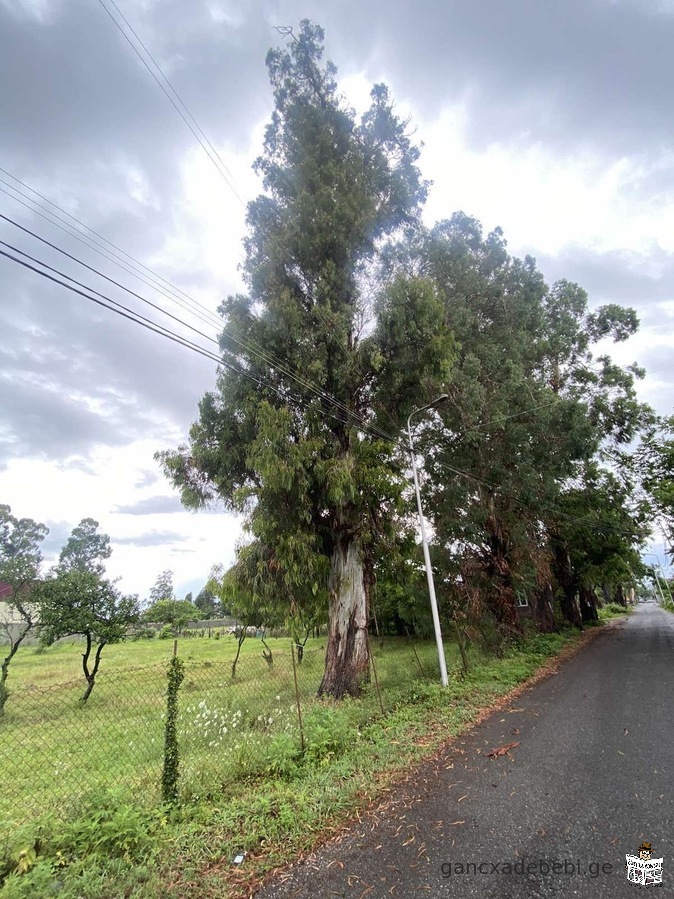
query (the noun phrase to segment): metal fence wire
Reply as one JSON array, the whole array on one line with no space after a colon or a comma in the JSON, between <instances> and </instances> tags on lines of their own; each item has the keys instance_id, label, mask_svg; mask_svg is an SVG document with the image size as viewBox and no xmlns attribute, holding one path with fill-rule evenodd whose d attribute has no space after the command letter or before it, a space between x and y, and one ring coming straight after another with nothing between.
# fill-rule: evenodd
<instances>
[{"instance_id":1,"label":"metal fence wire","mask_svg":"<svg viewBox=\"0 0 674 899\"><path fill-rule=\"evenodd\" d=\"M76 805L87 793L123 786L146 804L159 802L163 751L163 714L166 701L166 664L145 667L101 674L87 703L81 703L84 680L39 687L30 685L12 690L0 721L0 820L18 822Z\"/></svg>"},{"instance_id":2,"label":"metal fence wire","mask_svg":"<svg viewBox=\"0 0 674 899\"><path fill-rule=\"evenodd\" d=\"M410 698L410 685L437 674L410 643L385 648L372 640L370 679L360 699L337 702L317 697L325 662L324 647L299 652L289 641L277 641L271 652L243 652L233 673L234 646L216 658L202 659L190 651L191 640L184 640L177 649L185 674L178 693L177 735L179 756L178 797L184 803L222 795L241 779L261 774L286 775L302 764L322 761L347 749L355 732ZM0 822L9 827L47 813L68 815L85 799L100 790L117 789L132 802L152 806L160 804L168 678L167 662L100 673L86 705L81 702L84 680L49 686L26 685L12 689L0 721Z\"/></svg>"}]
</instances>

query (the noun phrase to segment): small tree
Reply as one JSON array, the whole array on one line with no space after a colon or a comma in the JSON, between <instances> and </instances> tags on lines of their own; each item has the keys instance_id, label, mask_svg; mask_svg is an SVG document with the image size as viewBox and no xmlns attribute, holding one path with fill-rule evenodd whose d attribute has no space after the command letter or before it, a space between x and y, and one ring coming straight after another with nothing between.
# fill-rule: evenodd
<instances>
[{"instance_id":1,"label":"small tree","mask_svg":"<svg viewBox=\"0 0 674 899\"><path fill-rule=\"evenodd\" d=\"M42 561L42 555L39 546L50 531L46 526L28 518L18 519L12 515L10 505L0 505L0 580L9 588L2 598L15 621L0 614L0 626L8 638L9 648L0 665L0 714L2 714L7 697L6 683L11 661L26 636L39 622L39 612L36 601L36 586Z\"/></svg>"},{"instance_id":2,"label":"small tree","mask_svg":"<svg viewBox=\"0 0 674 899\"><path fill-rule=\"evenodd\" d=\"M86 702L94 687L103 649L106 644L118 642L124 638L130 626L139 620L138 597L122 595L115 585L104 577L105 570L104 561L111 556L110 539L107 535L97 533L98 522L87 517L74 529L59 555L59 563L40 587L41 640L47 646L64 636L83 635L86 641L86 649L82 656L82 665L87 687L81 701ZM97 648L92 662L91 656L95 643Z\"/></svg>"},{"instance_id":3,"label":"small tree","mask_svg":"<svg viewBox=\"0 0 674 899\"><path fill-rule=\"evenodd\" d=\"M176 635L180 634L182 630L189 622L198 620L200 616L199 609L192 603L187 600L173 600L163 599L157 601L145 611L143 617L147 622L168 624L172 626Z\"/></svg>"},{"instance_id":4,"label":"small tree","mask_svg":"<svg viewBox=\"0 0 674 899\"><path fill-rule=\"evenodd\" d=\"M170 570L166 570L159 574L153 586L150 591L150 603L153 605L162 600L169 601L173 601L175 598L173 582L173 572Z\"/></svg>"},{"instance_id":5,"label":"small tree","mask_svg":"<svg viewBox=\"0 0 674 899\"><path fill-rule=\"evenodd\" d=\"M217 596L207 583L198 594L194 604L199 610L203 618L210 619L221 614L229 614L229 610L222 609Z\"/></svg>"},{"instance_id":6,"label":"small tree","mask_svg":"<svg viewBox=\"0 0 674 899\"><path fill-rule=\"evenodd\" d=\"M270 666L273 662L273 653L264 638L264 630L280 622L280 609L269 603L263 594L245 585L245 576L243 572L246 563L240 558L239 562L227 571L221 566L215 566L209 580L209 587L217 593L224 605L229 607L238 624L237 637L238 643L237 652L232 665L232 677L236 677L236 669L241 649L249 628L254 628L262 632L263 656Z\"/></svg>"},{"instance_id":7,"label":"small tree","mask_svg":"<svg viewBox=\"0 0 674 899\"><path fill-rule=\"evenodd\" d=\"M87 685L81 701L86 702L94 688L103 649L107 644L122 641L130 626L139 620L138 597L121 594L114 584L101 576L98 572L79 568L64 570L57 567L52 574L41 586L41 636L44 644L49 645L62 637L79 634L85 637L86 647L82 657L82 666ZM95 644L96 648L92 663L92 652Z\"/></svg>"}]
</instances>

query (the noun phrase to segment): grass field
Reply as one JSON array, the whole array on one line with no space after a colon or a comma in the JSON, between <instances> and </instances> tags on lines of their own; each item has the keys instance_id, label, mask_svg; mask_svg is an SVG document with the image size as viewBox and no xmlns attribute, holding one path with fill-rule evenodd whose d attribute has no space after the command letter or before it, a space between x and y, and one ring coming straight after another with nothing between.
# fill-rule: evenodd
<instances>
[{"instance_id":1,"label":"grass field","mask_svg":"<svg viewBox=\"0 0 674 899\"><path fill-rule=\"evenodd\" d=\"M85 709L77 702L84 683L72 683L78 672L78 645L61 645L41 655L26 647L10 675L8 709L0 724L0 817L5 818L0 839L0 899L241 899L250 895L258 876L312 848L418 761L468 725L484 709L535 672L550 657L593 636L568 632L528 636L496 659L469 648L470 672L461 674L456 646L446 644L450 685L440 687L435 643L417 643L418 662L409 643L389 639L372 645L381 695L371 683L363 698L335 703L315 699L325 657L322 640L312 641L298 671L306 751L300 751L293 673L287 640L272 641L273 667L263 661L259 640L246 641L236 681L230 677L235 640L184 640L178 649L187 671L180 693L179 733L181 753L180 804L170 809L158 805L167 662L173 650L170 640L107 647L101 677ZM245 865L232 866L232 857L247 852Z\"/></svg>"},{"instance_id":2,"label":"grass field","mask_svg":"<svg viewBox=\"0 0 674 899\"><path fill-rule=\"evenodd\" d=\"M106 646L96 686L85 706L80 701L85 684L79 668L81 647L77 642L61 644L39 654L34 647L21 648L12 663L8 683L10 694L0 726L0 818L10 827L46 812L67 814L82 797L108 787L129 788L140 803L150 807L159 803L167 682L166 671L174 641L157 639ZM235 680L230 672L237 645L233 636L218 640L198 637L178 641L178 654L185 664L185 678L180 691L178 728L181 757L181 796L188 802L219 794L239 780L268 770L283 773L294 764L301 742L289 639L269 639L274 661L270 667L261 656L262 642L251 637L244 642ZM380 695L372 684L358 703L347 703L349 726L359 728L405 697L405 692L424 675L433 678L438 670L435 645L421 643L413 649L409 642L389 639L373 646ZM306 755L326 758L339 751L342 738L325 720L327 702L315 699L323 668L324 642L318 639L309 642L297 671ZM457 664L458 658L451 643L448 647L448 665Z\"/></svg>"}]
</instances>

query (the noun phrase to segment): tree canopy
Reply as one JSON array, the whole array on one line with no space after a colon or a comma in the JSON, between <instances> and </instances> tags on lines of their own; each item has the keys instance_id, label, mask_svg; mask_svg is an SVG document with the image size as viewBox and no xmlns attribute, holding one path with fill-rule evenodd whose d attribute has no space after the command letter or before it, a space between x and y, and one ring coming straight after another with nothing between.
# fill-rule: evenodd
<instances>
[{"instance_id":1,"label":"tree canopy","mask_svg":"<svg viewBox=\"0 0 674 899\"><path fill-rule=\"evenodd\" d=\"M85 638L85 649L82 655L82 667L87 686L81 700L86 702L94 688L104 646L123 640L129 629L139 618L138 596L125 595L106 577L104 561L112 554L108 535L98 533L98 523L92 519L83 519L73 530L59 556L59 562L39 586L41 637L42 644L49 645L66 636L81 635Z\"/></svg>"},{"instance_id":2,"label":"tree canopy","mask_svg":"<svg viewBox=\"0 0 674 899\"><path fill-rule=\"evenodd\" d=\"M270 50L266 62L275 106L255 168L262 178L264 192L248 205L243 273L246 291L222 302L221 365L214 389L203 397L187 443L156 456L187 508L199 508L217 500L244 517L245 536L232 569L218 580L219 596L266 622L328 610L328 638L321 694L357 694L369 672L367 635L378 574L396 629L416 616L400 614L419 603L419 561L413 535L416 524L404 427L408 415L443 392L449 401L416 421L415 448L424 458L422 485L434 536L433 561L446 619L492 620L502 636L520 631L519 599L530 596L538 626L550 630L562 618L579 625L596 615L597 590L621 589L636 576L637 550L648 534L646 502L669 503L665 477L645 501L636 479L622 476L622 460L638 436L654 424L653 411L636 400L635 380L644 374L637 366L623 368L596 350L600 343L624 341L639 328L635 311L612 303L593 308L583 288L563 279L549 286L532 258L511 258L500 228L484 236L480 222L461 212L429 228L420 219L428 188L417 167L419 153L384 84L372 87L370 108L359 118L339 93L334 65L323 61L323 31L306 20L285 48ZM667 440L647 450L667 472Z\"/></svg>"},{"instance_id":3,"label":"tree canopy","mask_svg":"<svg viewBox=\"0 0 674 899\"><path fill-rule=\"evenodd\" d=\"M6 609L0 611L0 625L7 639L9 647L0 664L0 714L2 714L7 696L6 684L11 661L26 637L39 623L40 615L36 597L43 557L40 546L50 531L46 526L29 518L18 518L12 514L10 505L0 504L0 582L7 588L1 597Z\"/></svg>"}]
</instances>

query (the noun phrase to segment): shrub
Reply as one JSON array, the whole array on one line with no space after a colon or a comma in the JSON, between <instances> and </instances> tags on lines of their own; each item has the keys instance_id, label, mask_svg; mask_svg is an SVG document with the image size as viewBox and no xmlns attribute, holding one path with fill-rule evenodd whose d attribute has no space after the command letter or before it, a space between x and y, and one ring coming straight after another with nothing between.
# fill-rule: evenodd
<instances>
[{"instance_id":1,"label":"shrub","mask_svg":"<svg viewBox=\"0 0 674 899\"><path fill-rule=\"evenodd\" d=\"M130 635L130 639L133 641L146 640L154 639L157 634L156 630L154 628L147 626L141 626Z\"/></svg>"},{"instance_id":2,"label":"shrub","mask_svg":"<svg viewBox=\"0 0 674 899\"><path fill-rule=\"evenodd\" d=\"M174 630L171 624L165 624L160 630L158 634L158 639L169 639L174 637Z\"/></svg>"}]
</instances>

